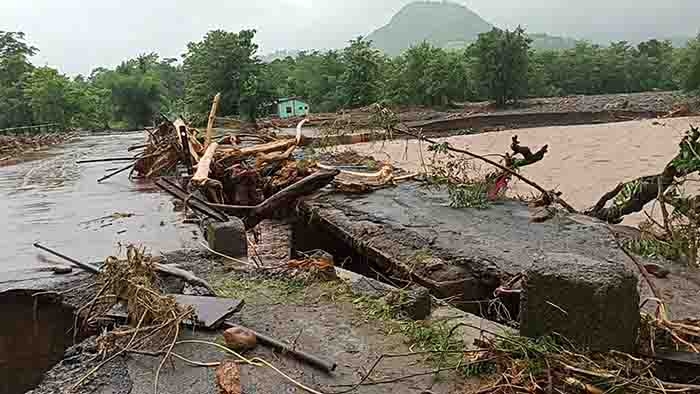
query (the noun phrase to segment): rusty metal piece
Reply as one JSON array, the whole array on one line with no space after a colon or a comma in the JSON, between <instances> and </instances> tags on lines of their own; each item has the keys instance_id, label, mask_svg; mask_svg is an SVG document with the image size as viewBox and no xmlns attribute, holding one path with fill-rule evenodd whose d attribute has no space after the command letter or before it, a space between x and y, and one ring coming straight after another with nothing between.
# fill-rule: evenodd
<instances>
[{"instance_id":1,"label":"rusty metal piece","mask_svg":"<svg viewBox=\"0 0 700 394\"><path fill-rule=\"evenodd\" d=\"M92 265L83 263L64 255L57 252L53 250L43 246L37 242L32 245L37 248L38 248L63 259L72 263L87 271L95 274L100 272L99 268Z\"/></svg>"}]
</instances>

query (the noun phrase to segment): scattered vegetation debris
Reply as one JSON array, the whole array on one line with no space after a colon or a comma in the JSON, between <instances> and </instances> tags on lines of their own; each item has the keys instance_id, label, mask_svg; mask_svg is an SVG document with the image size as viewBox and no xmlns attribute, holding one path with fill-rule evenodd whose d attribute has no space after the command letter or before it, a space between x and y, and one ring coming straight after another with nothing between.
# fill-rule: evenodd
<instances>
[{"instance_id":1,"label":"scattered vegetation debris","mask_svg":"<svg viewBox=\"0 0 700 394\"><path fill-rule=\"evenodd\" d=\"M686 185L693 180L700 170L700 129L691 126L680 143L678 154L671 160L660 174L641 177L619 185L601 197L597 204L585 213L612 223L618 223L627 215L641 211L650 203L654 204L651 214L647 214L647 220L640 225L641 236L627 240L626 246L637 254L648 257L659 257L677 261L682 261L691 266L700 266L700 197L688 193ZM654 214L657 209L660 215ZM606 206L609 201L613 202Z\"/></svg>"},{"instance_id":2,"label":"scattered vegetation debris","mask_svg":"<svg viewBox=\"0 0 700 394\"><path fill-rule=\"evenodd\" d=\"M289 274L295 278L306 282L319 281L332 281L338 279L335 269L335 267L332 256L329 255L323 252L318 252L300 260L290 260L287 264L287 268L293 271Z\"/></svg>"},{"instance_id":3,"label":"scattered vegetation debris","mask_svg":"<svg viewBox=\"0 0 700 394\"><path fill-rule=\"evenodd\" d=\"M62 143L78 137L78 133L74 132L61 132L57 133L41 134L28 136L28 135L23 136L19 135L15 136L11 135L0 135L0 163L27 152L41 149L48 146Z\"/></svg>"},{"instance_id":4,"label":"scattered vegetation debris","mask_svg":"<svg viewBox=\"0 0 700 394\"><path fill-rule=\"evenodd\" d=\"M242 392L240 377L240 367L234 360L225 360L216 368L216 379L220 394L241 394Z\"/></svg>"},{"instance_id":5,"label":"scattered vegetation debris","mask_svg":"<svg viewBox=\"0 0 700 394\"><path fill-rule=\"evenodd\" d=\"M113 256L107 258L98 276L99 290L96 296L77 310L74 331L75 336L79 332L78 325L99 326L98 320L104 317L109 310L120 304L126 305L129 326L119 327L110 331L104 331L97 340L98 352L104 360L74 384L74 388L79 386L99 369L112 359L127 352L137 352L150 351L165 355L156 373L156 387L159 372L178 338L182 321L193 319L193 308L180 306L172 296L165 295L159 285L156 264L143 248L130 245L125 248L125 256L121 258Z\"/></svg>"}]
</instances>

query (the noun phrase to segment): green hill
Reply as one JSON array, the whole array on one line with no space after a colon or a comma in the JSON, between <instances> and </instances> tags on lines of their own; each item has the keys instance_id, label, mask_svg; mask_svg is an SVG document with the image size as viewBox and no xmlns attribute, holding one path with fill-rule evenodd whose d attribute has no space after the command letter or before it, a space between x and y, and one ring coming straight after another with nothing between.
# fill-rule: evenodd
<instances>
[{"instance_id":1,"label":"green hill","mask_svg":"<svg viewBox=\"0 0 700 394\"><path fill-rule=\"evenodd\" d=\"M464 6L449 2L431 2L421 1L408 4L395 15L387 25L370 34L367 39L373 41L375 47L392 56L399 54L413 45L426 41L436 46L444 46L448 43L458 41L471 41L476 39L479 34L491 30L492 25Z\"/></svg>"},{"instance_id":2,"label":"green hill","mask_svg":"<svg viewBox=\"0 0 700 394\"><path fill-rule=\"evenodd\" d=\"M425 41L435 46L446 48L461 48L476 40L479 34L492 30L494 26L466 7L462 5L446 1L440 2L418 1L409 4L402 8L391 20L388 24L369 34L366 38L373 41L374 46L389 55L394 57L410 47ZM575 40L541 34L531 34L534 49L559 49L573 47Z\"/></svg>"}]
</instances>

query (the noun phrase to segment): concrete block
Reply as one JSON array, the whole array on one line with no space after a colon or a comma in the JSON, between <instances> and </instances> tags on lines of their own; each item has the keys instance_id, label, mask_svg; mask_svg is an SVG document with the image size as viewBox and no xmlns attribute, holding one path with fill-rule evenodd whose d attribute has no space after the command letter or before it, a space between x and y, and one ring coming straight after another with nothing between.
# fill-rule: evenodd
<instances>
[{"instance_id":1,"label":"concrete block","mask_svg":"<svg viewBox=\"0 0 700 394\"><path fill-rule=\"evenodd\" d=\"M579 346L597 351L606 351L612 349L629 352L634 349L640 322L638 280L634 274L628 271L622 263L605 262L570 253L547 253L539 258L526 273L521 298L520 325L521 335L532 337L539 337L554 333L560 334Z\"/></svg>"},{"instance_id":2,"label":"concrete block","mask_svg":"<svg viewBox=\"0 0 700 394\"><path fill-rule=\"evenodd\" d=\"M242 220L234 217L227 222L222 222L208 221L204 223L205 235L210 248L217 252L230 257L239 258L243 257L247 258L248 252L247 248L248 246L246 232L244 224Z\"/></svg>"},{"instance_id":3,"label":"concrete block","mask_svg":"<svg viewBox=\"0 0 700 394\"><path fill-rule=\"evenodd\" d=\"M390 285L341 268L336 267L336 272L339 278L346 280L350 285L353 293L357 295L378 298L385 298L388 304L399 305L399 312L412 320L424 320L431 314L431 299L429 290L421 286L416 285L412 285L405 289L399 289Z\"/></svg>"}]
</instances>

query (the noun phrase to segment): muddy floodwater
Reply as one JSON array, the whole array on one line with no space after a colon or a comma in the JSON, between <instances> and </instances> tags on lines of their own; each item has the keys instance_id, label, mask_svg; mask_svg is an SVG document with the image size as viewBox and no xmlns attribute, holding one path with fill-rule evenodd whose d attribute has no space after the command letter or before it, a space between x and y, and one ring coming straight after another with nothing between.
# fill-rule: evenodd
<instances>
[{"instance_id":1,"label":"muddy floodwater","mask_svg":"<svg viewBox=\"0 0 700 394\"><path fill-rule=\"evenodd\" d=\"M576 208L581 210L591 206L605 193L613 188L620 182L632 180L640 176L658 174L677 153L679 143L690 124L700 126L700 117L634 121L618 123L593 125L545 127L460 136L437 140L447 140L455 147L465 148L480 154L504 154L508 152L512 136L518 135L522 144L531 147L534 151L545 144L549 144L549 153L542 161L523 169L523 174L546 188L561 190L564 198ZM400 167L415 171L421 171L421 163L418 140L366 143L351 146L361 153L370 153L379 160L389 160ZM530 195L534 190L521 182L516 182L511 194ZM422 143L424 162L428 165L433 154L427 151L427 145ZM640 214L626 219L626 224L636 224L643 218ZM476 167L482 165L475 160Z\"/></svg>"},{"instance_id":2,"label":"muddy floodwater","mask_svg":"<svg viewBox=\"0 0 700 394\"><path fill-rule=\"evenodd\" d=\"M116 252L118 243L136 243L146 245L154 252L178 249L194 243L193 227L181 225L170 198L150 183L129 181L127 171L99 184L96 181L110 170L129 164L124 162L76 164L76 160L95 158L128 156L127 147L143 142L143 133L86 134L71 142L34 153L21 162L0 167L0 274L0 282L11 277L10 272L41 269L56 265L60 261L34 248L33 243L38 242L79 260L87 262L103 261L105 257Z\"/></svg>"}]
</instances>

